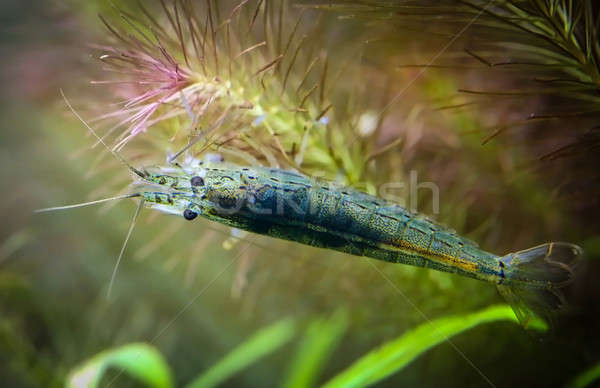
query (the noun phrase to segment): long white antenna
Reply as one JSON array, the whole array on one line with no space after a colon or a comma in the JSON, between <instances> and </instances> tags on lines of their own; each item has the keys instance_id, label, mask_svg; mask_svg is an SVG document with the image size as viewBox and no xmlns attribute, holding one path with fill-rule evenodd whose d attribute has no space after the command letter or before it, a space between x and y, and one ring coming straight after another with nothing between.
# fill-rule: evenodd
<instances>
[{"instance_id":1,"label":"long white antenna","mask_svg":"<svg viewBox=\"0 0 600 388\"><path fill-rule=\"evenodd\" d=\"M133 194L129 194L123 195L102 199L81 203L69 205L54 207L39 209L34 210L34 213L39 213L63 210L81 207L98 204L110 201L138 197L142 195L135 193Z\"/></svg>"},{"instance_id":2,"label":"long white antenna","mask_svg":"<svg viewBox=\"0 0 600 388\"><path fill-rule=\"evenodd\" d=\"M127 234L125 240L123 244L116 263L109 283L107 294L107 299L109 299L116 276L117 272L119 266L124 253L128 242L130 238L138 217L144 203L143 198L139 203L139 204L134 215Z\"/></svg>"},{"instance_id":3,"label":"long white antenna","mask_svg":"<svg viewBox=\"0 0 600 388\"><path fill-rule=\"evenodd\" d=\"M146 178L146 174L142 172L135 168L129 163L119 154L115 151L109 148L102 138L98 135L95 131L78 113L72 106L66 97L62 89L60 89L61 96L62 96L65 102L71 111L87 128L100 143L118 160L134 173L142 178Z\"/></svg>"}]
</instances>

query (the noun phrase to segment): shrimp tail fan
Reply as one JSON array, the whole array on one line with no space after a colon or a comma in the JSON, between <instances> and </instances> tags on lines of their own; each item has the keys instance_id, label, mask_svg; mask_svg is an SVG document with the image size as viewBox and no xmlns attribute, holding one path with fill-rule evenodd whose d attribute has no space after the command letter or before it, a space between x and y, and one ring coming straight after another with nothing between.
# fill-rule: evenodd
<instances>
[{"instance_id":1,"label":"shrimp tail fan","mask_svg":"<svg viewBox=\"0 0 600 388\"><path fill-rule=\"evenodd\" d=\"M506 255L500 258L501 266L503 265L504 279L497 287L500 293L512 307L521 325L526 328L534 315L550 320L559 312L566 308L566 302L561 289L571 282L574 277L574 267L583 254L583 250L575 244L559 242L552 242Z\"/></svg>"}]
</instances>

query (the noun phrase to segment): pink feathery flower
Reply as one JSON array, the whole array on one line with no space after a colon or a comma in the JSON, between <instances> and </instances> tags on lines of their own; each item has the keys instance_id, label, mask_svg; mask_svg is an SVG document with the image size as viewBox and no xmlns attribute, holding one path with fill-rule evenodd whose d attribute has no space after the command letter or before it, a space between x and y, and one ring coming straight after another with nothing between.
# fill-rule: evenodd
<instances>
[{"instance_id":1,"label":"pink feathery flower","mask_svg":"<svg viewBox=\"0 0 600 388\"><path fill-rule=\"evenodd\" d=\"M143 40L131 34L123 34L110 25L101 17L102 21L118 40L124 48L103 45L95 47L103 51L100 60L105 64L104 69L120 75L121 79L106 81L94 81L95 84L112 84L127 85L131 87L120 89L128 96L122 103L122 109L100 116L99 119L121 118L113 129L127 125L127 128L114 148L120 148L134 137L148 128L150 120L159 108L167 103L169 99L191 84L191 71L181 66L167 51L155 36L156 43L144 34L138 31L142 35Z\"/></svg>"}]
</instances>

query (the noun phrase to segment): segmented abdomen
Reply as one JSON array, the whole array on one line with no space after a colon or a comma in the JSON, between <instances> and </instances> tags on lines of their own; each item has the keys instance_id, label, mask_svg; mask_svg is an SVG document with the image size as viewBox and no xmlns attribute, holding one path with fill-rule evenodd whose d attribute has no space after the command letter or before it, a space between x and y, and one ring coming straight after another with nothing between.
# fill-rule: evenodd
<instances>
[{"instance_id":1,"label":"segmented abdomen","mask_svg":"<svg viewBox=\"0 0 600 388\"><path fill-rule=\"evenodd\" d=\"M470 241L459 237L452 231L421 216L411 213L399 206L369 195L351 190L335 190L321 188L312 191L310 203L318 210L307 221L334 231L343 232L351 238L355 236L374 247L368 250L367 256L376 256L388 261L403 262L449 272L458 272L462 274L480 278L485 278L496 273L497 260L496 256L483 251ZM423 259L421 263L416 257Z\"/></svg>"},{"instance_id":2,"label":"segmented abdomen","mask_svg":"<svg viewBox=\"0 0 600 388\"><path fill-rule=\"evenodd\" d=\"M329 183L311 179L296 173L276 169L256 168L245 168L229 175L225 183L229 190L215 189L216 196L226 191L240 200L245 198L247 203L242 206L241 213L232 217L246 217L265 230L263 233L312 245L385 260L430 268L488 280L496 281L498 264L496 256L481 250L472 242L458 236L452 231L421 216L411 213L399 206L376 197L348 188L332 187Z\"/></svg>"}]
</instances>

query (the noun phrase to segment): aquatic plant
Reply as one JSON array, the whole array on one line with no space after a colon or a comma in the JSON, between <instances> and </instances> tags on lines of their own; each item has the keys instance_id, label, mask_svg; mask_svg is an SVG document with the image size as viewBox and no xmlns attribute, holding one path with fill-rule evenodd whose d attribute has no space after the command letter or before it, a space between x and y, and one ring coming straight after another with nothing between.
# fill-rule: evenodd
<instances>
[{"instance_id":1,"label":"aquatic plant","mask_svg":"<svg viewBox=\"0 0 600 388\"><path fill-rule=\"evenodd\" d=\"M476 326L495 321L518 322L509 306L498 305L489 307L484 310L460 316L447 317L428 322L373 350L356 361L345 370L325 383L323 387L362 387L372 385L396 373L401 372L403 368L432 347ZM84 386L92 388L99 386L108 368L116 369L118 373L108 381L112 384L122 372L130 375L149 387L166 388L172 385L169 367L154 347L146 344L129 344L99 354L72 370L68 382L68 387L79 387ZM296 331L293 320L288 317L260 330L230 352L216 364L184 386L191 388L205 388L217 386L225 382L241 370L252 365L266 355L277 350L291 340ZM344 334L346 312L341 311L328 318L315 319L305 331L304 339L298 350L289 375L283 385L289 387L307 387L314 386L323 358L319 356L325 352L330 353L334 351L338 343L337 339ZM543 321L536 321L531 326L537 330L544 331L548 328Z\"/></svg>"},{"instance_id":2,"label":"aquatic plant","mask_svg":"<svg viewBox=\"0 0 600 388\"><path fill-rule=\"evenodd\" d=\"M500 72L504 69L511 72L512 76L525 82L511 84L516 88L509 90L473 90L459 89L464 93L511 97L525 97L533 95L556 96L561 100L546 100L544 106L547 112L533 113L528 117L531 121L555 118L572 118L579 115L598 114L600 105L597 92L600 87L600 55L598 11L592 1L546 0L505 0L501 1L467 0L388 2L375 0L359 1L346 0L333 3L304 2L318 8L336 11L347 17L383 20L402 29L422 27L422 36L439 35L436 39L451 38L448 44L436 53L435 60L415 67L477 69L477 65ZM433 25L422 25L422 19L434 16L436 21ZM499 129L483 142L486 142L503 131ZM387 39L392 39L388 34L381 34Z\"/></svg>"},{"instance_id":3,"label":"aquatic plant","mask_svg":"<svg viewBox=\"0 0 600 388\"><path fill-rule=\"evenodd\" d=\"M94 81L95 84L112 84L114 94L125 96L120 109L98 116L102 120L114 124L104 136L118 132L113 142L115 149L120 149L142 132L162 131L174 151L191 150L195 155L215 150L230 158L245 159L246 163L266 163L275 167L281 163L298 168L315 165L331 174L357 178L365 160L353 147L340 147L347 131L352 131L348 118L336 116L331 88L341 74L338 69L330 69L328 54L316 44L320 23L312 25L307 21L316 18L314 11L294 12L284 1L277 4L264 1L234 3L224 7L222 3L209 1L198 4L188 1L176 1L169 3L162 2L163 20L159 21L143 5L137 13L119 10L123 22L117 24L101 19L114 38L112 43L97 46L99 58L108 72L107 79ZM340 50L336 55L336 63L346 54Z\"/></svg>"},{"instance_id":4,"label":"aquatic plant","mask_svg":"<svg viewBox=\"0 0 600 388\"><path fill-rule=\"evenodd\" d=\"M471 25L435 63L422 67L472 19L474 7L450 24L427 13L411 18L420 29L411 32L401 13L368 13L375 1L350 13L353 19L335 20L336 13L293 7L295 1L211 1L143 2L142 8L127 1L102 11L103 23L85 11L72 17L69 38L97 42L92 55L108 72L99 74L86 58L61 86L84 118L97 117L92 125L135 166L164 162L164 154L190 147L174 161L215 152L237 162L294 168L381 195L382 183L407 183L418 170L419 179L437 183L442 197L438 219L496 252L509 252L552 238L579 242L598 229L565 211L571 206L594 205L584 190L579 200L555 196L557 190L547 173L555 173L561 179L587 174L584 169L526 169L530 161L576 139L569 134L588 128L593 115L569 120L569 131L539 125L539 132L502 130L482 146L481 142L517 117L522 108L556 107L560 92L533 97L522 93L516 99L458 92L458 88L498 92L498 87L521 87L523 73L497 63L505 59L482 48L504 34ZM424 336L423 320L435 316L434 324L469 321L470 312L500 301L492 287L443 274L364 261L250 236L224 228L142 213L110 299L106 299L106 287L133 208L127 202L109 212L75 211L52 217L36 216L23 232L11 231L2 246L0 352L12 357L3 367L16 382L58 387L74 365L100 352L109 360L114 348L132 341L149 341L167 358L178 383L192 381L200 370L239 385L278 380L297 387L341 376L366 382L369 375L392 373L405 384L438 386L441 376L451 376L457 385L484 382L477 368L496 385L560 385L596 360L598 345L593 334L596 282L585 282L569 294L594 300L577 310L574 318L541 345L517 326L491 323L450 339L474 367L435 330ZM9 130L3 146L11 172L1 170L3 181L12 184L3 203L9 227L26 223L28 210L78 200L92 188L89 197L112 196L131 180L118 163L90 149L78 122L58 115L65 104L40 107L10 105L1 116ZM299 347L281 346L272 358L244 345L255 330L293 314ZM420 190L413 202L419 210L435 214L428 190ZM89 31L91 24L103 25L105 37L81 38L74 30ZM342 306L348 315L336 321L319 317ZM407 192L388 186L386 192L399 201L407 200ZM96 86L80 87L88 78L73 75L89 69ZM113 378L115 365L92 363ZM220 359L239 343L245 351ZM514 315L506 305L499 314L514 322ZM538 118L526 122L547 125L555 121ZM547 83L530 80L537 89L546 89ZM31 128L40 128L39 137L30 138ZM579 180L580 184L596 187L592 180ZM529 367L527 376L519 374L525 364ZM594 266L585 273L594 280ZM445 10L456 14L453 4ZM29 172L32 179L20 181Z\"/></svg>"}]
</instances>

